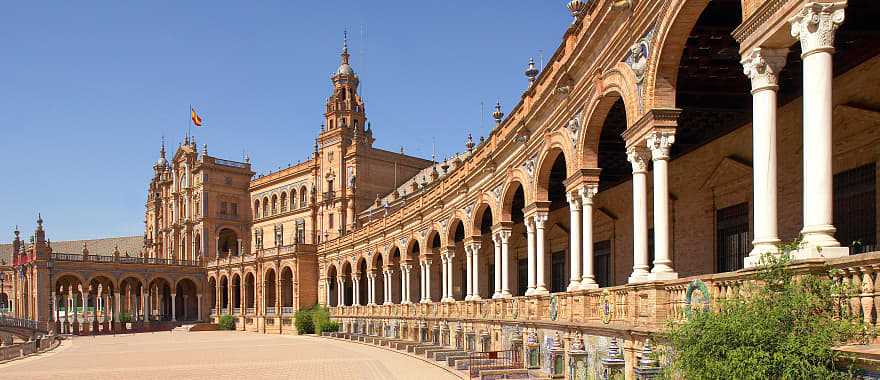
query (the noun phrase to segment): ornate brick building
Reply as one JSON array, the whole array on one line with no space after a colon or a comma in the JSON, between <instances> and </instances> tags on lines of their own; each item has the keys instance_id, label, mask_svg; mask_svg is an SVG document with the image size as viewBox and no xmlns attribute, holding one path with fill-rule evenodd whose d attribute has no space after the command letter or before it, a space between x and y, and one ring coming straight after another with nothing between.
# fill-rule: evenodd
<instances>
[{"instance_id":1,"label":"ornate brick building","mask_svg":"<svg viewBox=\"0 0 880 380\"><path fill-rule=\"evenodd\" d=\"M325 123L310 158L297 165L253 179L250 164L216 159L187 138L168 162L163 149L149 188L142 260L169 260L168 264L197 262L201 277L193 281L199 318L235 315L241 330L293 332L292 312L317 303L327 305L346 330L470 349L526 350L529 368L554 373L562 359L568 378L616 369L633 378L648 339L671 319L682 319L701 293L704 307L736 294L763 253L776 253L778 242L803 238L794 256L806 265L844 267L847 279L864 285L865 297L876 297L877 251L877 164L880 116L880 26L880 7L872 1L736 0L573 0L567 5L575 18L545 68L528 63L521 101L505 115L499 103L492 115L498 123L485 141L466 140L465 151L441 163L377 149L345 44L325 110ZM153 276L139 277L148 304L160 299L179 313L182 274L155 287ZM39 278L49 258L36 238L27 262L12 260L16 268ZM27 300L48 306L53 295L29 282ZM875 303L853 300L853 310L876 325ZM117 275L109 288L124 289L125 275ZM38 307L27 315L43 319L50 311Z\"/></svg>"}]
</instances>

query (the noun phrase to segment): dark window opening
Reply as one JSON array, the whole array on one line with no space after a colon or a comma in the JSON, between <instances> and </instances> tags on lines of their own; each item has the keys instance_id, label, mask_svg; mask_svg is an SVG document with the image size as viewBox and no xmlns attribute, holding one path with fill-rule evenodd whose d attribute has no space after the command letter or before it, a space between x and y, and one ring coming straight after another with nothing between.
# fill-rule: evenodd
<instances>
[{"instance_id":1,"label":"dark window opening","mask_svg":"<svg viewBox=\"0 0 880 380\"><path fill-rule=\"evenodd\" d=\"M566 258L566 252L564 251L553 252L551 256L551 287L550 292L553 293L565 291L568 281L565 268Z\"/></svg>"},{"instance_id":2,"label":"dark window opening","mask_svg":"<svg viewBox=\"0 0 880 380\"><path fill-rule=\"evenodd\" d=\"M833 222L837 229L836 236L842 246L850 246L852 255L877 250L876 237L876 169L875 162L836 174L833 179L834 209Z\"/></svg>"},{"instance_id":3,"label":"dark window opening","mask_svg":"<svg viewBox=\"0 0 880 380\"><path fill-rule=\"evenodd\" d=\"M751 249L751 245L749 235L749 207L748 203L743 203L717 210L716 213L716 229L717 243L716 247L717 263L717 273L735 271L743 268L745 258L749 253Z\"/></svg>"},{"instance_id":4,"label":"dark window opening","mask_svg":"<svg viewBox=\"0 0 880 380\"><path fill-rule=\"evenodd\" d=\"M611 249L612 245L610 240L605 240L594 243L594 261L595 279L601 288L611 286L612 273L611 260Z\"/></svg>"}]
</instances>

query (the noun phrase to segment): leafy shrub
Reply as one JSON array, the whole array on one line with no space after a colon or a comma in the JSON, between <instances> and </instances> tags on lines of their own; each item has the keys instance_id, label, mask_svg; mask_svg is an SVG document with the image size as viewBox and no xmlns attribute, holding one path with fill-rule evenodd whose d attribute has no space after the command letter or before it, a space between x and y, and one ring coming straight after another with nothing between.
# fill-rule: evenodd
<instances>
[{"instance_id":1,"label":"leafy shrub","mask_svg":"<svg viewBox=\"0 0 880 380\"><path fill-rule=\"evenodd\" d=\"M340 328L340 324L338 322L334 321L328 321L323 323L319 326L320 333L321 332L338 332Z\"/></svg>"},{"instance_id":2,"label":"leafy shrub","mask_svg":"<svg viewBox=\"0 0 880 380\"><path fill-rule=\"evenodd\" d=\"M671 349L672 364L665 375L672 378L701 379L828 379L851 378L852 374L834 367L840 355L831 348L859 337L864 327L858 319L848 315L839 316L834 310L845 310L846 295L853 291L823 275L803 274L793 275L788 267L790 249L782 249L784 253L780 257L765 255L757 273L758 285L746 285L743 290L747 296L721 301L717 311L694 311L689 321L679 324L671 323L665 335Z\"/></svg>"},{"instance_id":3,"label":"leafy shrub","mask_svg":"<svg viewBox=\"0 0 880 380\"><path fill-rule=\"evenodd\" d=\"M298 334L315 334L315 325L311 309L301 309L296 312L294 316L295 320L295 325Z\"/></svg>"},{"instance_id":4,"label":"leafy shrub","mask_svg":"<svg viewBox=\"0 0 880 380\"><path fill-rule=\"evenodd\" d=\"M226 314L225 314L220 317L219 322L219 329L222 330L234 330L235 328L235 320L233 316Z\"/></svg>"},{"instance_id":5,"label":"leafy shrub","mask_svg":"<svg viewBox=\"0 0 880 380\"><path fill-rule=\"evenodd\" d=\"M129 312L121 311L119 314L119 322L124 323L128 323L132 322L132 317L130 313Z\"/></svg>"},{"instance_id":6,"label":"leafy shrub","mask_svg":"<svg viewBox=\"0 0 880 380\"><path fill-rule=\"evenodd\" d=\"M310 308L298 310L294 316L296 329L299 334L320 334L323 332L335 332L339 331L339 326L338 322L330 321L329 309L316 304Z\"/></svg>"}]
</instances>

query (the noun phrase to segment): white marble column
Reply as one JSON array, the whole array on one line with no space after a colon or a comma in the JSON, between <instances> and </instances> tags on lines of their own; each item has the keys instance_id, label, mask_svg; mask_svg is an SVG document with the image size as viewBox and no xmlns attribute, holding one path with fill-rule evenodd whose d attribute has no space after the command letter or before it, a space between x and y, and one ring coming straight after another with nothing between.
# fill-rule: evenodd
<instances>
[{"instance_id":1,"label":"white marble column","mask_svg":"<svg viewBox=\"0 0 880 380\"><path fill-rule=\"evenodd\" d=\"M466 244L464 247L466 254L466 293L465 300L471 300L473 295L473 276L472 272L473 268L473 256L472 247Z\"/></svg>"},{"instance_id":2,"label":"white marble column","mask_svg":"<svg viewBox=\"0 0 880 380\"><path fill-rule=\"evenodd\" d=\"M171 319L172 321L176 321L176 293L171 293Z\"/></svg>"},{"instance_id":3,"label":"white marble column","mask_svg":"<svg viewBox=\"0 0 880 380\"><path fill-rule=\"evenodd\" d=\"M492 297L494 299L501 297L502 267L500 236L498 232L492 234L494 254L494 291Z\"/></svg>"},{"instance_id":4,"label":"white marble column","mask_svg":"<svg viewBox=\"0 0 880 380\"><path fill-rule=\"evenodd\" d=\"M448 295L447 270L448 272L447 261L447 257L446 252L442 252L440 258L441 256L441 279L442 289L441 302L447 302Z\"/></svg>"},{"instance_id":5,"label":"white marble column","mask_svg":"<svg viewBox=\"0 0 880 380\"><path fill-rule=\"evenodd\" d=\"M353 297L352 298L352 305L360 305L359 289L360 281L360 277L359 273L352 273L351 277Z\"/></svg>"},{"instance_id":6,"label":"white marble column","mask_svg":"<svg viewBox=\"0 0 880 380\"><path fill-rule=\"evenodd\" d=\"M670 250L669 202L668 179L668 161L671 147L675 140L674 131L654 131L647 137L647 145L651 151L653 162L653 194L654 206L653 210L654 228L654 261L649 279L654 280L666 280L678 278L678 274L674 271Z\"/></svg>"},{"instance_id":7,"label":"white marble column","mask_svg":"<svg viewBox=\"0 0 880 380\"><path fill-rule=\"evenodd\" d=\"M344 280L340 277L338 278L337 279L337 305L340 306L345 306L344 293L345 293L344 288Z\"/></svg>"},{"instance_id":8,"label":"white marble column","mask_svg":"<svg viewBox=\"0 0 880 380\"><path fill-rule=\"evenodd\" d=\"M324 280L325 282L325 290L326 296L325 298L326 302L326 306L329 307L331 306L331 281L329 277Z\"/></svg>"},{"instance_id":9,"label":"white marble column","mask_svg":"<svg viewBox=\"0 0 880 380\"><path fill-rule=\"evenodd\" d=\"M481 247L480 243L475 242L471 244L472 248L473 257L472 258L472 264L473 266L471 272L473 276L473 293L471 299L474 300L478 300L482 299L480 295L480 283L479 279L480 275L479 262L479 254Z\"/></svg>"},{"instance_id":10,"label":"white marble column","mask_svg":"<svg viewBox=\"0 0 880 380\"><path fill-rule=\"evenodd\" d=\"M453 288L454 290L453 283L453 275L454 251L450 250L447 254L447 273L446 271L447 279L447 294L448 301L452 302L454 301Z\"/></svg>"},{"instance_id":11,"label":"white marble column","mask_svg":"<svg viewBox=\"0 0 880 380\"><path fill-rule=\"evenodd\" d=\"M545 232L544 227L549 215L545 212L539 212L534 215L533 219L535 224L536 253L536 286L534 294L548 294L549 292L546 287L545 278L545 258L546 254L545 249Z\"/></svg>"},{"instance_id":12,"label":"white marble column","mask_svg":"<svg viewBox=\"0 0 880 380\"><path fill-rule=\"evenodd\" d=\"M526 296L534 294L536 281L535 270L536 263L535 246L535 229L532 215L526 218L525 225L527 232L527 266L528 286L525 294Z\"/></svg>"},{"instance_id":13,"label":"white marble column","mask_svg":"<svg viewBox=\"0 0 880 380\"><path fill-rule=\"evenodd\" d=\"M649 272L648 257L648 246L646 179L646 174L648 163L648 155L645 147L630 147L627 152L629 160L633 169L633 177L632 181L633 185L633 263L633 271L628 280L629 283L644 281L648 279Z\"/></svg>"},{"instance_id":14,"label":"white marble column","mask_svg":"<svg viewBox=\"0 0 880 380\"><path fill-rule=\"evenodd\" d=\"M583 251L583 271L581 285L581 289L594 289L599 287L595 279L593 228L593 198L598 192L598 184L587 184L578 191L581 198L583 221L582 229Z\"/></svg>"},{"instance_id":15,"label":"white marble column","mask_svg":"<svg viewBox=\"0 0 880 380\"><path fill-rule=\"evenodd\" d=\"M410 273L410 265L405 264L401 265L401 269L402 273L401 272L402 283L401 300L401 304L411 304L409 291L410 279L409 277Z\"/></svg>"},{"instance_id":16,"label":"white marble column","mask_svg":"<svg viewBox=\"0 0 880 380\"><path fill-rule=\"evenodd\" d=\"M754 267L759 263L761 255L766 253L773 254L777 253L780 240L778 236L777 219L777 140L776 136L778 75L785 65L788 49L755 48L749 52L742 62L745 74L750 78L753 98L753 206L754 214L753 219L754 233L753 248L744 263L745 268Z\"/></svg>"},{"instance_id":17,"label":"white marble column","mask_svg":"<svg viewBox=\"0 0 880 380\"><path fill-rule=\"evenodd\" d=\"M424 261L419 262L420 270L420 295L419 302L424 303L427 297L426 287L426 266Z\"/></svg>"},{"instance_id":18,"label":"white marble column","mask_svg":"<svg viewBox=\"0 0 880 380\"><path fill-rule=\"evenodd\" d=\"M569 205L570 217L570 240L569 244L570 250L570 282L566 290L573 291L580 289L581 285L581 264L580 262L582 254L581 233L582 235L581 224L582 219L581 212L581 199L576 193L568 192L566 196Z\"/></svg>"},{"instance_id":19,"label":"white marble column","mask_svg":"<svg viewBox=\"0 0 880 380\"><path fill-rule=\"evenodd\" d=\"M848 255L848 248L842 247L834 236L836 230L833 223L832 120L832 93L833 71L832 59L835 31L844 20L846 1L840 2L820 2L806 4L797 15L791 19L791 35L800 40L802 50L803 72L803 183L804 199L803 216L804 226L801 232L804 246L794 257L798 259L814 257L835 257Z\"/></svg>"},{"instance_id":20,"label":"white marble column","mask_svg":"<svg viewBox=\"0 0 880 380\"><path fill-rule=\"evenodd\" d=\"M500 230L499 235L501 243L501 270L502 276L501 280L502 284L501 293L501 298L508 298L512 296L509 283L509 270L510 266L509 255L509 243L511 235L511 230L508 228Z\"/></svg>"},{"instance_id":21,"label":"white marble column","mask_svg":"<svg viewBox=\"0 0 880 380\"><path fill-rule=\"evenodd\" d=\"M392 291L391 293L392 285L392 278L393 278L391 269L387 269L383 272L386 277L383 285L385 290L384 293L384 300L383 304L388 305L392 305Z\"/></svg>"},{"instance_id":22,"label":"white marble column","mask_svg":"<svg viewBox=\"0 0 880 380\"><path fill-rule=\"evenodd\" d=\"M423 302L428 303L432 303L431 292L431 270L432 260L429 259L424 262L424 276L423 274L425 284L424 288L424 292L425 296L424 297Z\"/></svg>"},{"instance_id":23,"label":"white marble column","mask_svg":"<svg viewBox=\"0 0 880 380\"><path fill-rule=\"evenodd\" d=\"M375 303L376 273L368 273L368 305L375 305Z\"/></svg>"}]
</instances>

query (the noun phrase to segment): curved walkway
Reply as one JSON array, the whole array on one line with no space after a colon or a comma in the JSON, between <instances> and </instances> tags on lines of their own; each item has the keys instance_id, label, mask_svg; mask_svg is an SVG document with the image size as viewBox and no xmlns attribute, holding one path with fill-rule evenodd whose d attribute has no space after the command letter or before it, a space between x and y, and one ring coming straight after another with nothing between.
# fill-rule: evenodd
<instances>
[{"instance_id":1,"label":"curved walkway","mask_svg":"<svg viewBox=\"0 0 880 380\"><path fill-rule=\"evenodd\" d=\"M222 379L283 378L312 379L398 379L441 380L458 378L441 368L411 357L369 346L315 337L270 335L236 332L164 332L113 336L79 337L64 341L62 350L2 365L0 371L4 378L20 379L96 378L157 379L195 379L199 378Z\"/></svg>"}]
</instances>

